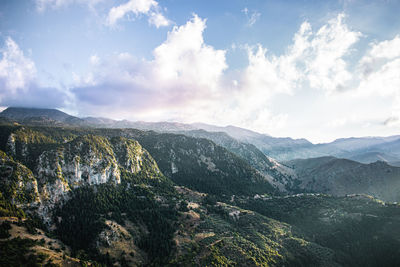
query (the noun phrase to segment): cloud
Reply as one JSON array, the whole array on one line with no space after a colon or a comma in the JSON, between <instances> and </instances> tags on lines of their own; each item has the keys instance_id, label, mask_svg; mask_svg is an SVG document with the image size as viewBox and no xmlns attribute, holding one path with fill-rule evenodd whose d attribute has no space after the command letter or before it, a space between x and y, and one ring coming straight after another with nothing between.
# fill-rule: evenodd
<instances>
[{"instance_id":1,"label":"cloud","mask_svg":"<svg viewBox=\"0 0 400 267\"><path fill-rule=\"evenodd\" d=\"M123 18L128 14L132 13L136 16L143 14L149 16L148 20L151 25L155 25L158 28L162 26L168 26L170 23L168 19L164 17L164 16L159 10L158 2L151 0L131 0L116 7L112 7L108 14L106 22L107 26L114 26L117 22L119 20Z\"/></svg>"},{"instance_id":2,"label":"cloud","mask_svg":"<svg viewBox=\"0 0 400 267\"><path fill-rule=\"evenodd\" d=\"M341 90L352 78L352 74L348 71L346 62L343 58L351 52L351 47L358 41L362 33L351 31L343 21L345 16L343 14L339 14L336 18L329 21L327 25L325 25L319 29L310 42L310 51L307 59L306 66L307 78L312 88L321 88L330 92Z\"/></svg>"},{"instance_id":3,"label":"cloud","mask_svg":"<svg viewBox=\"0 0 400 267\"><path fill-rule=\"evenodd\" d=\"M68 6L74 4L82 4L86 5L90 8L94 8L98 3L103 2L103 0L36 0L36 5L37 9L39 12L43 12L47 9L57 9Z\"/></svg>"},{"instance_id":4,"label":"cloud","mask_svg":"<svg viewBox=\"0 0 400 267\"><path fill-rule=\"evenodd\" d=\"M179 27L174 27L172 31L169 33L166 41L154 50L154 61L155 69L159 78L163 80L183 82L185 84L190 84L199 86L208 88L215 89L218 81L223 71L227 66L225 60L225 56L226 52L222 50L216 50L211 46L204 43L203 36L203 32L206 27L206 21L194 15L192 19L183 26Z\"/></svg>"},{"instance_id":5,"label":"cloud","mask_svg":"<svg viewBox=\"0 0 400 267\"><path fill-rule=\"evenodd\" d=\"M34 78L36 74L36 68L34 62L28 58L26 58L21 50L17 44L9 36L5 42L5 46L0 50L2 54L2 58L0 62L0 81L2 93L0 94L3 95L8 93L15 94L19 90L24 90L28 85Z\"/></svg>"},{"instance_id":6,"label":"cloud","mask_svg":"<svg viewBox=\"0 0 400 267\"><path fill-rule=\"evenodd\" d=\"M36 80L36 67L34 63L31 59L26 57L15 41L8 37L5 41L5 45L0 51L2 56L0 62L0 106L26 106L49 107L60 107L65 104L66 94L57 89L44 87L39 86Z\"/></svg>"},{"instance_id":7,"label":"cloud","mask_svg":"<svg viewBox=\"0 0 400 267\"><path fill-rule=\"evenodd\" d=\"M392 60L400 57L400 36L396 36L391 40L387 40L380 42L371 43L369 51L362 58L359 63L358 67L360 72L363 79L367 79L370 74L379 70L385 64Z\"/></svg>"},{"instance_id":8,"label":"cloud","mask_svg":"<svg viewBox=\"0 0 400 267\"><path fill-rule=\"evenodd\" d=\"M383 123L385 126L398 126L400 122L400 121L399 117L391 117L387 118Z\"/></svg>"},{"instance_id":9,"label":"cloud","mask_svg":"<svg viewBox=\"0 0 400 267\"><path fill-rule=\"evenodd\" d=\"M168 26L170 23L171 22L160 13L156 12L151 12L150 17L149 15L149 20L148 20L150 24L156 26L158 28L164 26Z\"/></svg>"},{"instance_id":10,"label":"cloud","mask_svg":"<svg viewBox=\"0 0 400 267\"><path fill-rule=\"evenodd\" d=\"M358 65L358 69L360 82L354 94L357 97L377 97L387 99L387 106L392 110L388 116L389 118L385 120L384 125L389 126L399 126L398 119L400 116L400 38L397 34L392 40L387 40L380 42L371 43L369 49L361 59Z\"/></svg>"},{"instance_id":11,"label":"cloud","mask_svg":"<svg viewBox=\"0 0 400 267\"><path fill-rule=\"evenodd\" d=\"M138 60L128 53L120 53L104 58L95 60L96 64L92 64L92 71L81 77L76 77L77 85L72 90L76 98L77 106L81 108L83 112L88 112L94 108L98 109L104 107L104 111L112 107L117 114L147 114L161 114L177 116L182 110L194 109L211 100L219 97L221 80L224 71L227 67L224 50L218 50L204 43L203 32L206 27L206 21L195 15L186 24L179 27L175 26L168 34L167 40L153 50L154 59L150 60ZM93 57L89 60L93 61Z\"/></svg>"},{"instance_id":12,"label":"cloud","mask_svg":"<svg viewBox=\"0 0 400 267\"><path fill-rule=\"evenodd\" d=\"M298 31L294 34L293 41L281 55L275 55L260 44L255 46L245 45L249 62L244 70L229 70L226 61L226 51L217 49L204 42L203 35L206 25L206 20L200 18L196 15L184 25L175 27L169 32L166 40L153 50L153 60L139 60L127 53L121 53L102 58L91 56L92 70L85 75L78 77L76 86L72 90L76 100L76 106L83 114L95 110L105 115L120 117L153 120L204 121L218 124L229 123L265 132L277 131L286 127L292 119L285 111L275 112L273 106L274 99L279 95L289 97L301 95L308 89L325 94L328 102L332 94L339 96L348 92L342 88L347 86L353 90L357 90L353 83L357 76L348 66L346 58L352 51L352 46L361 38L361 33L350 30L344 21L344 15L340 14L315 31L308 22L302 23ZM393 66L389 65L381 73L377 72L370 78L383 77L387 79L394 79ZM332 122L329 127L341 125ZM355 105L349 104L350 108Z\"/></svg>"},{"instance_id":13,"label":"cloud","mask_svg":"<svg viewBox=\"0 0 400 267\"><path fill-rule=\"evenodd\" d=\"M272 55L267 56L267 49L258 44L256 49L247 48L248 52L249 65L246 70L245 75L245 80L248 87L264 91L273 91L283 93L290 93L298 87L304 87L304 82L309 87L323 90L329 93L342 90L352 79L352 75L348 70L344 57L351 52L351 48L358 40L361 35L360 33L349 30L347 26L343 23L344 15L340 13L336 18L331 20L314 33L312 32L311 25L307 22L303 23L293 39L293 44L289 46L286 52L280 56Z\"/></svg>"},{"instance_id":14,"label":"cloud","mask_svg":"<svg viewBox=\"0 0 400 267\"><path fill-rule=\"evenodd\" d=\"M248 21L247 24L247 26L251 27L252 26L255 24L260 17L261 15L262 14L256 11L254 11L249 15L249 11L247 7L242 10L242 11L246 16Z\"/></svg>"},{"instance_id":15,"label":"cloud","mask_svg":"<svg viewBox=\"0 0 400 267\"><path fill-rule=\"evenodd\" d=\"M203 37L207 21L195 15L183 25L173 27L169 32L165 41L153 49L151 59L140 59L129 53L117 53L106 55L93 55L87 59L90 66L88 73L74 75L75 84L63 95L56 89L41 87L37 85L33 63L18 47L14 49L5 47L2 51L16 51L14 59L3 56L0 66L12 66L11 61L19 71L1 71L0 80L4 85L8 82L6 93L1 92L1 105L23 99L21 92L28 92L30 101L46 104L45 92L57 104L81 114L153 121L170 120L189 122L201 121L216 124L232 124L275 135L318 136L327 139L349 131L364 131L399 126L400 110L400 68L399 35L390 40L371 43L366 50L353 53L363 34L348 27L344 14L339 14L317 29L308 22L303 22L293 36L292 41L281 54L274 53L262 44L237 45L238 48L244 48L247 54L248 63L243 69L229 69L226 57L228 52L206 43ZM156 14L158 3L150 0L147 6L125 8L112 20L115 24L130 13L136 16L146 15L150 19ZM155 18L152 24L162 26L164 20ZM24 79L13 78L14 73L24 73ZM30 62L33 67L26 69ZM20 83L24 85L10 85Z\"/></svg>"}]
</instances>

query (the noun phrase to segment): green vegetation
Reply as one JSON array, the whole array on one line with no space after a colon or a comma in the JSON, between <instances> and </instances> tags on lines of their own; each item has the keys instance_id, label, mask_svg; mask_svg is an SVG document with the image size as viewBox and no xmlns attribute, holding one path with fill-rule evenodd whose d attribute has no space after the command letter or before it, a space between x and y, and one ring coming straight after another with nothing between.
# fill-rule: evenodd
<instances>
[{"instance_id":1,"label":"green vegetation","mask_svg":"<svg viewBox=\"0 0 400 267\"><path fill-rule=\"evenodd\" d=\"M294 226L305 235L306 239L314 242L322 246L330 248L335 251L339 262L344 265L355 266L398 266L400 262L400 236L397 230L400 225L400 205L385 204L370 197L364 196L335 197L324 195L301 195L291 197L260 199L238 200L236 204L252 210L271 218L288 223Z\"/></svg>"},{"instance_id":2,"label":"green vegetation","mask_svg":"<svg viewBox=\"0 0 400 267\"><path fill-rule=\"evenodd\" d=\"M31 248L39 243L35 241L30 239L15 238L10 240L0 241L0 266L39 266L43 266L46 256L42 254L37 255L32 252Z\"/></svg>"},{"instance_id":3,"label":"green vegetation","mask_svg":"<svg viewBox=\"0 0 400 267\"><path fill-rule=\"evenodd\" d=\"M0 192L4 195L5 199L9 199L15 201L19 203L30 203L36 201L38 197L38 193L35 191L36 187L36 180L33 175L31 171L23 165L13 160L12 157L7 156L3 151L0 151L0 175L3 179L0 180Z\"/></svg>"},{"instance_id":4,"label":"green vegetation","mask_svg":"<svg viewBox=\"0 0 400 267\"><path fill-rule=\"evenodd\" d=\"M120 137L137 140L150 154L155 160L162 173L179 185L183 185L196 190L217 195L249 195L269 193L276 194L275 189L253 168L246 161L224 148L206 139L201 139L173 134L160 134L153 132L146 132L133 129L103 129L81 128L34 127L33 127L25 135L39 132L43 136L60 143L73 139L70 145L81 142L88 144L91 149L94 144L94 153L103 152L102 155L109 155L109 143L121 142ZM127 152L126 155L135 150L136 145L130 141L125 145L133 147L133 150L119 150L114 144L113 149L119 162L123 162L121 157L118 157L120 151ZM41 144L42 148L34 148L40 152L46 145L48 151L50 142L46 144ZM9 130L9 126L0 126L0 129L5 127ZM26 165L33 170L34 166ZM56 147L53 142L53 150ZM24 164L29 162L23 160Z\"/></svg>"},{"instance_id":5,"label":"green vegetation","mask_svg":"<svg viewBox=\"0 0 400 267\"><path fill-rule=\"evenodd\" d=\"M0 193L0 217L10 217L25 218L26 216L24 211L16 206L17 205L12 204L9 200L5 198L1 192Z\"/></svg>"},{"instance_id":6,"label":"green vegetation","mask_svg":"<svg viewBox=\"0 0 400 267\"><path fill-rule=\"evenodd\" d=\"M159 134L152 132L147 132L146 134L136 135L135 137L150 153L155 159L162 172L178 185L183 185L201 192L211 193L217 195L230 195L234 194L243 195L253 195L257 193L270 193L274 192L273 187L246 162L234 154L210 141L206 139L198 139L182 135L168 134Z\"/></svg>"},{"instance_id":7,"label":"green vegetation","mask_svg":"<svg viewBox=\"0 0 400 267\"><path fill-rule=\"evenodd\" d=\"M10 237L10 235L8 231L11 229L11 226L9 222L7 221L5 221L0 224L0 237L1 239Z\"/></svg>"},{"instance_id":8,"label":"green vegetation","mask_svg":"<svg viewBox=\"0 0 400 267\"><path fill-rule=\"evenodd\" d=\"M95 248L98 235L106 228L105 220L111 220L115 221L119 224L124 225L127 220L136 225L146 229L147 230L139 233L132 232L131 234L136 237L137 245L146 252L153 263L161 263L166 261L174 248L172 237L175 230L175 222L177 219L176 203L171 200L162 205L156 201L154 191L157 191L157 187L162 186L169 189L170 194L174 192L173 187L169 186L161 181L156 187L153 181L154 188L144 184L140 185L131 184L132 180L125 180L122 184L117 185L105 184L95 186L78 188L74 191L70 200L61 207L58 208L55 213L55 218L60 217L61 219L57 224L57 235L67 244L71 246L76 253L80 250L85 250L88 255L92 257L99 257Z\"/></svg>"},{"instance_id":9,"label":"green vegetation","mask_svg":"<svg viewBox=\"0 0 400 267\"><path fill-rule=\"evenodd\" d=\"M113 129L0 126L0 146L5 152L0 151L0 216L27 219L19 222L32 235L38 234L36 228L47 228L36 216L36 211L47 211L41 215L56 226L52 236L60 239L72 249L72 255L86 262L108 266L115 264L132 265L137 258L137 265L204 266L400 266L400 207L363 196L335 197L315 194L280 197L275 190L253 167L261 169L260 162L268 163L268 158L258 161L246 161L238 156L243 155L262 157L250 146L243 146L238 150L229 151L209 140L171 134L161 134L130 129ZM19 266L45 264L45 258L29 253L35 242L21 239L1 240L0 266ZM110 250L117 242L132 246L130 251L119 249L117 254ZM10 225L4 222L0 227L0 238L8 238ZM87 182L88 172L103 180L95 185ZM14 138L15 150L8 141ZM291 188L301 189L296 183ZM288 178L276 176L276 180ZM43 210L35 209L39 204Z\"/></svg>"}]
</instances>

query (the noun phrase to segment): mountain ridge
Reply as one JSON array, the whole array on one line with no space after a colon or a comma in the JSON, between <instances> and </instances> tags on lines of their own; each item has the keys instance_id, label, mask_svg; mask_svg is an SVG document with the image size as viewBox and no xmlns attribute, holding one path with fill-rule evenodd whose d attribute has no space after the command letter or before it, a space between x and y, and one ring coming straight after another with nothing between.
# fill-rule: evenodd
<instances>
[{"instance_id":1,"label":"mountain ridge","mask_svg":"<svg viewBox=\"0 0 400 267\"><path fill-rule=\"evenodd\" d=\"M266 155L279 161L286 161L301 158L306 158L326 156L333 156L355 160L359 159L360 163L370 163L380 160L384 160L395 166L399 165L400 159L400 135L389 136L385 137L360 137L340 138L328 143L314 144L303 138L299 139L293 139L289 137L274 137L246 129L229 125L224 127L201 123L196 123L188 124L176 122L150 122L138 121L134 122L126 120L117 121L112 119L91 117L81 118L75 117L55 109L42 109L20 108L10 107L0 113L0 117L3 118L3 123L9 123L18 118L17 122L27 125L31 125L44 126L48 125L57 126L70 126L75 127L88 126L98 128L134 128L142 130L151 130L159 132L179 132L184 134L185 131L205 130L211 132L224 132L233 138L243 143L248 143L254 145Z\"/></svg>"},{"instance_id":2,"label":"mountain ridge","mask_svg":"<svg viewBox=\"0 0 400 267\"><path fill-rule=\"evenodd\" d=\"M265 155L253 145L241 142L224 133L197 130L183 133L163 133L152 131L87 127L26 126L16 125L0 125L0 161L0 265L17 266L34 261L36 265L54 264L54 258L59 266L68 261L90 266L232 266L397 266L400 262L398 229L400 220L400 206L364 195L332 196L321 193L279 193L260 172L264 171L279 181L273 169L287 170L291 168L280 164ZM295 177L280 177L285 179L289 188L297 186Z\"/></svg>"}]
</instances>

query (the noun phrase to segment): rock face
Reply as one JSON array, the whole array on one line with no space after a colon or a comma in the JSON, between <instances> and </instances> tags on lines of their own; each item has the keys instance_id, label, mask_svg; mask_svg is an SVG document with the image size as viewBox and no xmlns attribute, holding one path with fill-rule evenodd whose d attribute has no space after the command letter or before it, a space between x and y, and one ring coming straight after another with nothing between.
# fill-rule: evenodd
<instances>
[{"instance_id":1,"label":"rock face","mask_svg":"<svg viewBox=\"0 0 400 267\"><path fill-rule=\"evenodd\" d=\"M54 178L61 180L69 187L73 187L80 186L84 184L97 184L109 182L120 183L120 172L119 167L110 143L106 138L89 135L78 137L72 141L61 145L53 150L43 152L39 157L36 170L37 176L42 182Z\"/></svg>"},{"instance_id":2,"label":"rock face","mask_svg":"<svg viewBox=\"0 0 400 267\"><path fill-rule=\"evenodd\" d=\"M30 170L20 163L16 162L10 157L6 155L3 151L0 151L0 187L4 190L3 193L6 198L11 200L13 204L14 203L26 204L31 203L38 203L39 201L38 183L34 176Z\"/></svg>"},{"instance_id":3,"label":"rock face","mask_svg":"<svg viewBox=\"0 0 400 267\"><path fill-rule=\"evenodd\" d=\"M43 205L41 212L45 218L48 210L52 209L54 205L64 200L68 197L67 193L72 189L85 185L90 185L106 183L120 183L121 176L119 167L111 146L109 142L106 138L89 135L78 137L70 142L61 145L49 151L45 151L39 156L35 170L35 173L40 185L41 194Z\"/></svg>"},{"instance_id":4,"label":"rock face","mask_svg":"<svg viewBox=\"0 0 400 267\"><path fill-rule=\"evenodd\" d=\"M130 262L132 266L141 266L145 264L147 255L140 249L139 249L135 243L135 239L128 230L127 228L122 226L114 221L106 220L105 223L106 227L98 236L96 243L96 247L101 254L107 254L112 257L117 258L123 255L123 257L126 262ZM132 224L126 220L125 224L129 226Z\"/></svg>"},{"instance_id":5,"label":"rock face","mask_svg":"<svg viewBox=\"0 0 400 267\"><path fill-rule=\"evenodd\" d=\"M137 133L134 131L125 131L126 135L139 141L151 154L156 160L163 174L179 185L187 186L203 192L223 194L229 195L236 194L254 195L256 193L271 193L275 190L267 179L247 162L227 149L207 139L201 138L195 138L179 134L161 134L153 132Z\"/></svg>"},{"instance_id":6,"label":"rock face","mask_svg":"<svg viewBox=\"0 0 400 267\"><path fill-rule=\"evenodd\" d=\"M134 174L139 173L145 174L149 178L153 178L161 174L156 162L148 152L135 140L125 138L121 137L114 137L110 139L110 140L116 159L119 165L124 169L130 173Z\"/></svg>"},{"instance_id":7,"label":"rock face","mask_svg":"<svg viewBox=\"0 0 400 267\"><path fill-rule=\"evenodd\" d=\"M143 173L149 178L157 177L161 174L155 161L145 149L136 141L119 137L109 138L93 135L87 135L79 136L68 142L59 143L41 133L22 128L9 135L6 147L8 154L12 155L24 164L18 163L4 153L0 151L0 171L2 188L7 191L3 193L17 204L21 204L33 207L38 207L37 211L46 221L50 223L50 214L55 205L68 199L68 192L76 188L87 185L94 185L106 183L117 184L121 182L121 171L137 175Z\"/></svg>"}]
</instances>

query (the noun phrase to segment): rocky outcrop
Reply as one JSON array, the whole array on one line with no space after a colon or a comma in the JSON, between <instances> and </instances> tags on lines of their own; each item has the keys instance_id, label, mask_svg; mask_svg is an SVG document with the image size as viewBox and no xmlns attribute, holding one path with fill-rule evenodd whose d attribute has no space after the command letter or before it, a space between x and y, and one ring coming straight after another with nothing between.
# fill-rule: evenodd
<instances>
[{"instance_id":1,"label":"rocky outcrop","mask_svg":"<svg viewBox=\"0 0 400 267\"><path fill-rule=\"evenodd\" d=\"M149 178L153 178L161 174L156 162L148 152L135 140L125 138L121 137L114 137L110 139L110 141L116 158L120 166L125 170L133 174L141 173L145 174Z\"/></svg>"},{"instance_id":2,"label":"rocky outcrop","mask_svg":"<svg viewBox=\"0 0 400 267\"><path fill-rule=\"evenodd\" d=\"M58 179L65 183L66 187L72 188L86 184L99 184L109 182L120 183L120 172L118 164L109 141L105 138L101 137L88 135L79 137L72 141L61 145L53 150L43 152L39 157L37 167L35 171L39 180L43 182L50 182L54 179Z\"/></svg>"},{"instance_id":3,"label":"rocky outcrop","mask_svg":"<svg viewBox=\"0 0 400 267\"><path fill-rule=\"evenodd\" d=\"M0 153L0 168L2 191L6 196L17 204L35 207L40 216L47 222L51 221L51 212L56 205L68 199L70 190L87 185L96 185L106 183L117 184L121 183L121 173L142 174L149 178L156 178L162 175L158 168L157 164L147 151L136 141L120 137L109 138L93 135L87 135L79 136L68 142L58 143L40 133L27 129L21 128L10 135L6 146L8 153L19 159L30 167L30 169L22 164L15 161L4 152Z\"/></svg>"},{"instance_id":4,"label":"rocky outcrop","mask_svg":"<svg viewBox=\"0 0 400 267\"><path fill-rule=\"evenodd\" d=\"M223 147L218 145L211 141L203 138L195 138L179 134L161 134L153 132L141 132L134 130L125 130L121 132L126 136L133 138L139 141L151 154L157 162L163 174L179 185L183 185L202 192L230 195L235 194L239 195L243 194L270 193L275 191L270 182L247 162L235 154Z\"/></svg>"},{"instance_id":5,"label":"rocky outcrop","mask_svg":"<svg viewBox=\"0 0 400 267\"><path fill-rule=\"evenodd\" d=\"M2 190L2 192L7 199L10 199L12 203L26 204L33 203L37 204L40 200L39 198L38 185L37 181L31 171L23 165L15 161L10 157L6 155L3 151L0 151L0 187Z\"/></svg>"}]
</instances>

